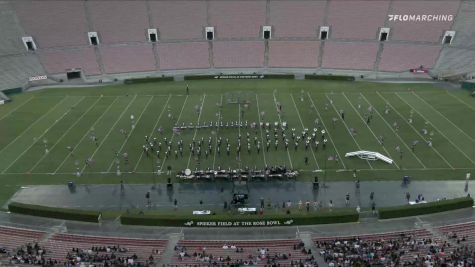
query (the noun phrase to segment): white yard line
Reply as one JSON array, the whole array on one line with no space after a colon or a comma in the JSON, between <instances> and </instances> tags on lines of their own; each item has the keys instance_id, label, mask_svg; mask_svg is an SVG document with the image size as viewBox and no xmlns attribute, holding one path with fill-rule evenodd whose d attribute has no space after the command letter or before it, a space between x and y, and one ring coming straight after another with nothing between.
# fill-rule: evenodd
<instances>
[{"instance_id":1,"label":"white yard line","mask_svg":"<svg viewBox=\"0 0 475 267\"><path fill-rule=\"evenodd\" d=\"M92 160L103 144L107 139L110 134L117 124L118 123L129 108L130 106L135 100L137 96L137 93L134 97L124 109L117 120L115 122L110 128L106 135L102 140L100 144L96 148L92 155L89 157L87 158ZM84 165L80 173L83 173L87 165Z\"/></svg>"},{"instance_id":2,"label":"white yard line","mask_svg":"<svg viewBox=\"0 0 475 267\"><path fill-rule=\"evenodd\" d=\"M292 94L290 94L292 101L294 105L295 109L297 112L297 114L302 126L302 130L304 130L306 128L304 124L300 115L300 113L298 109ZM313 156L313 157L318 169L320 169L320 168L315 155L314 152L313 148L312 150L313 145L310 145L310 149ZM302 140L305 141L307 140Z\"/></svg>"},{"instance_id":3,"label":"white yard line","mask_svg":"<svg viewBox=\"0 0 475 267\"><path fill-rule=\"evenodd\" d=\"M455 144L441 131L433 124L431 123L432 126L443 136L459 151L471 162L475 165L475 161L474 161L464 152ZM409 106L424 119L424 120L429 122L421 113L401 97L400 97L398 93L393 93L398 97L405 103Z\"/></svg>"},{"instance_id":4,"label":"white yard line","mask_svg":"<svg viewBox=\"0 0 475 267\"><path fill-rule=\"evenodd\" d=\"M400 116L404 122L410 126L422 139L422 140L426 141L425 139L413 125L408 123L406 119L400 114L398 110L393 107L387 99L383 97L383 95L378 92L377 93L380 97L381 98ZM449 163L445 157L432 146L432 148L437 155L442 159L443 159L446 164L452 169L454 169L454 167Z\"/></svg>"},{"instance_id":5,"label":"white yard line","mask_svg":"<svg viewBox=\"0 0 475 267\"><path fill-rule=\"evenodd\" d=\"M338 150L331 137L331 135L329 129L325 124L323 119L320 114L310 94L307 92L308 97L313 107L317 113L317 114L325 129L328 134L329 139L333 146L340 160L339 162L341 162L343 166L344 169L346 169L346 167L343 159L338 151ZM326 158L325 160L327 160Z\"/></svg>"},{"instance_id":6,"label":"white yard line","mask_svg":"<svg viewBox=\"0 0 475 267\"><path fill-rule=\"evenodd\" d=\"M353 109L361 120L363 121L363 124L365 124L372 134L378 143L378 138L373 131L365 121L364 119L358 111L353 105L344 92L342 94ZM388 151L384 146L382 146L384 151L388 154L386 155L389 156L391 155ZM400 168L396 162L397 161L393 161L395 166L396 166L399 170Z\"/></svg>"},{"instance_id":7,"label":"white yard line","mask_svg":"<svg viewBox=\"0 0 475 267\"><path fill-rule=\"evenodd\" d=\"M18 106L10 111L6 114L0 118L0 121L9 116L14 112L32 100L34 98L33 96L31 97L23 103Z\"/></svg>"},{"instance_id":8,"label":"white yard line","mask_svg":"<svg viewBox=\"0 0 475 267\"><path fill-rule=\"evenodd\" d=\"M214 171L216 159L217 149L218 134L220 127L220 120L222 115L221 113L223 105L223 96L221 93L220 107L221 107L219 112L218 123L217 121L218 125L216 130L215 143L215 147L214 151L213 160L212 168Z\"/></svg>"},{"instance_id":9,"label":"white yard line","mask_svg":"<svg viewBox=\"0 0 475 267\"><path fill-rule=\"evenodd\" d=\"M41 141L44 135L49 132L49 130L53 127L67 115L70 113L71 109L69 109L64 113L62 114L60 118L59 118L44 131L37 139L37 141L35 141L18 156L15 160L2 171L2 173L4 173L20 159L28 150L32 148L34 144ZM83 96L80 100L73 105L74 106L80 103L84 98Z\"/></svg>"},{"instance_id":10,"label":"white yard line","mask_svg":"<svg viewBox=\"0 0 475 267\"><path fill-rule=\"evenodd\" d=\"M266 154L266 149L264 147L265 144L264 143L262 128L260 125L261 125L260 113L258 97L257 92L256 95L256 103L258 115L258 119L259 125L256 126L259 127L261 138L262 146L262 150L264 161L266 167L268 166L267 164L266 157L265 152Z\"/></svg>"},{"instance_id":11,"label":"white yard line","mask_svg":"<svg viewBox=\"0 0 475 267\"><path fill-rule=\"evenodd\" d=\"M458 97L457 97L448 91L446 91L448 95L449 95L454 98L458 101L474 111L475 111L475 107L474 107L470 105L464 101L463 101Z\"/></svg>"},{"instance_id":12,"label":"white yard line","mask_svg":"<svg viewBox=\"0 0 475 267\"><path fill-rule=\"evenodd\" d=\"M121 154L122 150L128 141L130 137L134 131L137 127L140 120L143 115L143 114L150 104L154 97L152 96L147 103L139 116L136 122L135 126L130 132L125 139L120 148L118 151L119 155ZM116 159L113 159L107 171L110 171L114 164L115 160Z\"/></svg>"},{"instance_id":13,"label":"white yard line","mask_svg":"<svg viewBox=\"0 0 475 267\"><path fill-rule=\"evenodd\" d=\"M116 98L101 115L102 116L98 117L91 127L91 128L95 126L102 118L108 111L119 98L120 97L116 97ZM62 162L55 170L53 173L54 174L58 173L57 172L64 164L71 155L71 153L68 153L68 154ZM88 130L82 137L73 149L72 151L76 151L75 150L88 134L89 132Z\"/></svg>"},{"instance_id":14,"label":"white yard line","mask_svg":"<svg viewBox=\"0 0 475 267\"><path fill-rule=\"evenodd\" d=\"M416 154L410 149L406 143L387 121L379 112L375 107L374 109L380 118L382 118L385 123L391 131L395 134L408 150L408 151L412 151L411 152L418 161L423 167L423 168L427 168ZM362 98L371 106L373 106L365 96L361 93L360 94Z\"/></svg>"},{"instance_id":15,"label":"white yard line","mask_svg":"<svg viewBox=\"0 0 475 267\"><path fill-rule=\"evenodd\" d=\"M91 111L102 98L100 97L80 116L72 125L71 125L55 143L50 149L51 152L71 130L78 124L85 115ZM30 170L29 172L32 172L48 154L45 153L36 163Z\"/></svg>"},{"instance_id":16,"label":"white yard line","mask_svg":"<svg viewBox=\"0 0 475 267\"><path fill-rule=\"evenodd\" d=\"M161 112L158 117L155 123L149 136L152 137L153 135L156 131L156 127L157 127L160 120L165 110L168 106L169 101L171 98L171 94L169 94L167 100L162 109ZM135 165L134 168L134 173L138 167L139 164L142 158L144 153L141 153L138 160Z\"/></svg>"},{"instance_id":17,"label":"white yard line","mask_svg":"<svg viewBox=\"0 0 475 267\"><path fill-rule=\"evenodd\" d=\"M201 102L200 112L198 116L197 125L199 125L201 116L203 112L203 106L205 101L206 95L205 93L203 96L202 104ZM190 160L191 162L192 153L190 153L187 164L187 169L189 168ZM198 127L196 127L194 133L192 140L194 140L196 136L198 129Z\"/></svg>"},{"instance_id":18,"label":"white yard line","mask_svg":"<svg viewBox=\"0 0 475 267\"><path fill-rule=\"evenodd\" d=\"M346 120L342 120L343 123L348 132L349 136L350 135L357 146L359 150L362 150L361 146L360 146L351 132L348 126L345 121ZM328 97L326 93L325 94L325 95L328 100L336 113L339 114L338 110L336 108L333 103L333 100L332 100ZM366 161L370 167L372 170L373 168L370 162L368 161ZM342 160L341 157L340 159ZM327 129L328 131L328 128Z\"/></svg>"},{"instance_id":19,"label":"white yard line","mask_svg":"<svg viewBox=\"0 0 475 267\"><path fill-rule=\"evenodd\" d=\"M59 106L62 102L68 98L68 96L66 96L54 106L47 112L45 113L35 121L26 129L19 135L2 149L0 150L0 154L7 148L14 143L20 138L34 126L45 117L54 110L55 110L57 106Z\"/></svg>"},{"instance_id":20,"label":"white yard line","mask_svg":"<svg viewBox=\"0 0 475 267\"><path fill-rule=\"evenodd\" d=\"M182 107L179 115L176 122L177 123L179 122L183 111L186 105L187 100L189 96L190 95L186 95L186 97ZM163 169L164 165L166 161L166 159L165 157L160 168L159 173L160 171L160 174ZM173 140L176 134L175 133L174 131L172 134L172 137L170 138L170 142L173 142Z\"/></svg>"},{"instance_id":21,"label":"white yard line","mask_svg":"<svg viewBox=\"0 0 475 267\"><path fill-rule=\"evenodd\" d=\"M473 142L475 143L475 139L470 136L461 129L449 119L446 116L436 109L430 104L425 100L417 94L414 92L411 93L414 95L422 101L427 105L433 110L443 117L446 120L456 128L464 135L468 138Z\"/></svg>"},{"instance_id":22,"label":"white yard line","mask_svg":"<svg viewBox=\"0 0 475 267\"><path fill-rule=\"evenodd\" d=\"M276 112L277 112L280 123L281 126L282 124L281 116L280 114L277 109L278 109L277 103L275 95L275 91L273 91L273 97L276 110ZM288 148L286 148L287 153L289 160L291 169L293 169L293 165L292 161Z\"/></svg>"}]
</instances>

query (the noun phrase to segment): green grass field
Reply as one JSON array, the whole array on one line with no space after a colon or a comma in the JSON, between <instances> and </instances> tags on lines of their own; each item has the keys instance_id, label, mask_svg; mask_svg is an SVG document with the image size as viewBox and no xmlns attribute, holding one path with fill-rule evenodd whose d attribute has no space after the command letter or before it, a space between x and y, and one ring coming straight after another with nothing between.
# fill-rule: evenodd
<instances>
[{"instance_id":1,"label":"green grass field","mask_svg":"<svg viewBox=\"0 0 475 267\"><path fill-rule=\"evenodd\" d=\"M400 179L405 174L417 179L464 179L466 171L475 171L475 101L467 91L441 89L429 84L389 84L358 82L271 80L210 81L189 81L190 95L185 95L185 82L164 82L148 84L42 90L13 96L13 102L0 107L0 202L4 203L20 186L38 184L64 184L72 179L78 183L117 183L121 180L131 183L148 183L165 180L168 176L155 174L160 169L165 171L168 165L174 171L197 168L198 161L189 152L188 145L192 139L212 138L212 152L207 158L203 155L198 162L201 169L222 167L226 168L253 167L262 168L266 165L285 165L301 171L300 180L313 180L315 169L327 169L327 181L351 180L353 169L357 169L360 180ZM252 143L255 135L261 143L265 143L265 132L248 128L229 128L190 130L175 135L171 128L176 124L218 121L271 122L287 121L289 128L287 136L290 141L289 150L285 149L281 140L276 151L273 144L268 152L263 148L258 155L254 145L248 155L245 135L249 131ZM175 143L181 139L184 144L183 157L165 159L163 150L160 158L143 156L142 147L146 135L161 140L166 137ZM297 135L303 128L314 129L316 118L328 133L326 150L305 149L302 140L296 151L290 136L290 129L295 127ZM345 153L357 150L377 151L394 159L396 164L391 165L378 161L369 162L356 158L344 158ZM231 153L227 156L223 146L220 156L215 153L217 136L230 139ZM116 151L129 153L129 163L119 160L121 175L117 175ZM248 106L226 103L238 93L249 102ZM239 133L243 136L241 157L237 159L236 140ZM367 125L365 117L371 105L374 111L371 123ZM90 138L92 128L98 138L98 147ZM91 157L95 163L86 168L84 161ZM329 156L339 156L339 161L327 161ZM281 103L283 110L279 116L276 103ZM131 115L135 117L135 128L131 129ZM339 116L340 109L346 114L344 122ZM416 140L420 141L412 152L411 144ZM356 129L357 135L350 135L350 128ZM380 136L384 136L384 147L379 142ZM404 152L401 160L397 145ZM127 130L128 136L122 135L121 129ZM77 168L83 174L76 178ZM74 149L72 154L67 149L68 145ZM160 135L157 130L161 127L164 131ZM308 166L304 161L305 156L309 159ZM432 147L427 144L427 140L432 140ZM422 129L427 129L428 134L421 133ZM398 129L393 126L396 121Z\"/></svg>"}]
</instances>

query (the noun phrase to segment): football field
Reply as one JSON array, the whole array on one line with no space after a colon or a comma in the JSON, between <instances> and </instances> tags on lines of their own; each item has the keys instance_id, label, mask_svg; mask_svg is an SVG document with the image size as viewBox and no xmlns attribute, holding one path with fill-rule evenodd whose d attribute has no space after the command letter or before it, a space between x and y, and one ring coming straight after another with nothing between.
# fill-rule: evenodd
<instances>
[{"instance_id":1,"label":"football field","mask_svg":"<svg viewBox=\"0 0 475 267\"><path fill-rule=\"evenodd\" d=\"M428 84L384 84L380 83L276 80L204 81L172 82L80 88L49 89L15 95L12 102L0 107L0 202L4 203L19 187L36 184L64 184L71 180L77 183L117 183L122 180L128 183L148 183L167 180L166 170L171 169L172 175L184 169L251 168L262 169L266 166L284 166L300 171L299 179L310 180L316 175L325 176L328 181L351 180L355 169L360 180L400 179L407 174L414 179L437 180L464 179L466 172L475 170L475 99L470 97L468 91L441 88ZM393 164L345 157L346 152L365 150L378 152L394 160ZM202 140L202 153L191 153L190 146L194 139L196 145ZM173 126L208 125L173 131ZM183 142L182 154L177 146L178 142ZM287 123L286 130L274 127ZM186 94L186 82L191 92ZM239 135L241 148L238 154ZM150 142L155 144L152 152ZM144 144L149 152L144 152Z\"/></svg>"}]
</instances>

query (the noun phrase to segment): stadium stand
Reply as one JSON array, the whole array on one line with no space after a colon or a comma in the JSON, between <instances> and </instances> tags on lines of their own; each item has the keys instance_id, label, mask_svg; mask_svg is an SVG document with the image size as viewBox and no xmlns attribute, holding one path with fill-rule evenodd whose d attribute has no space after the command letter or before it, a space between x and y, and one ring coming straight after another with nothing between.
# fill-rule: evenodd
<instances>
[{"instance_id":1,"label":"stadium stand","mask_svg":"<svg viewBox=\"0 0 475 267\"><path fill-rule=\"evenodd\" d=\"M81 69L85 75L97 75L101 73L99 66L96 60L96 56L93 48L87 47L85 48L71 49L67 49L45 50L38 52L38 56L44 67L47 72L51 74L55 74L64 73L68 70L73 69Z\"/></svg>"},{"instance_id":2,"label":"stadium stand","mask_svg":"<svg viewBox=\"0 0 475 267\"><path fill-rule=\"evenodd\" d=\"M317 62L318 54L319 52L320 42L314 41L270 41L269 44L269 63L268 63L270 67L292 67L299 68L297 67L310 68L316 68L318 63Z\"/></svg>"},{"instance_id":3,"label":"stadium stand","mask_svg":"<svg viewBox=\"0 0 475 267\"><path fill-rule=\"evenodd\" d=\"M436 67L438 74L443 77L457 75L467 73L475 73L475 27L472 26L475 25L475 1L463 1L458 15L453 27L456 32L455 38L453 40L451 45L444 46L442 50L438 61Z\"/></svg>"},{"instance_id":4,"label":"stadium stand","mask_svg":"<svg viewBox=\"0 0 475 267\"><path fill-rule=\"evenodd\" d=\"M187 69L197 69L208 68L210 67L209 60L209 46L207 42L194 42L190 43L163 43L159 44L158 48L160 59L160 69L164 70Z\"/></svg>"},{"instance_id":5,"label":"stadium stand","mask_svg":"<svg viewBox=\"0 0 475 267\"><path fill-rule=\"evenodd\" d=\"M172 265L177 266L191 266L199 264L208 265L217 265L239 263L243 265L272 266L276 265L281 266L290 266L298 262L312 266L315 261L309 249L305 247L302 241L298 240L280 240L258 241L213 241L191 240L181 240L175 248L175 254L172 260Z\"/></svg>"},{"instance_id":6,"label":"stadium stand","mask_svg":"<svg viewBox=\"0 0 475 267\"><path fill-rule=\"evenodd\" d=\"M379 65L379 71L394 71L398 72L403 71L407 71L413 68L417 68L422 65L426 68L432 68L435 64L440 50L440 46L417 45L403 44L389 44L385 44L385 46L382 55L381 61Z\"/></svg>"},{"instance_id":7,"label":"stadium stand","mask_svg":"<svg viewBox=\"0 0 475 267\"><path fill-rule=\"evenodd\" d=\"M385 0L383 1L330 1L328 17L328 23L331 28L331 38L334 39L370 40L376 40L378 37L380 27L384 26L386 15L389 5L390 0Z\"/></svg>"},{"instance_id":8,"label":"stadium stand","mask_svg":"<svg viewBox=\"0 0 475 267\"><path fill-rule=\"evenodd\" d=\"M87 3L91 18L94 30L100 34L100 43L109 44L129 42L142 42L146 40L147 36L147 29L149 25L145 1L91 1Z\"/></svg>"},{"instance_id":9,"label":"stadium stand","mask_svg":"<svg viewBox=\"0 0 475 267\"><path fill-rule=\"evenodd\" d=\"M250 41L246 42L242 41L230 41L226 42L214 42L213 46L214 66L217 68L233 68L256 67L262 67L264 63L264 43L257 41Z\"/></svg>"},{"instance_id":10,"label":"stadium stand","mask_svg":"<svg viewBox=\"0 0 475 267\"><path fill-rule=\"evenodd\" d=\"M22 25L27 36L33 36L38 47L43 48L73 46L88 45L86 17L84 6L84 2L80 1L14 1L15 8L21 25Z\"/></svg>"},{"instance_id":11,"label":"stadium stand","mask_svg":"<svg viewBox=\"0 0 475 267\"><path fill-rule=\"evenodd\" d=\"M307 37L311 37L316 38L319 31L319 26L323 25L325 6L325 1L294 1L290 2L284 1L270 1L270 25L273 26L273 37L280 38Z\"/></svg>"},{"instance_id":12,"label":"stadium stand","mask_svg":"<svg viewBox=\"0 0 475 267\"><path fill-rule=\"evenodd\" d=\"M151 44L141 44L132 46L132 45L108 47L101 47L100 49L105 71L107 73L115 73L138 72L154 71L156 68L153 49Z\"/></svg>"},{"instance_id":13,"label":"stadium stand","mask_svg":"<svg viewBox=\"0 0 475 267\"><path fill-rule=\"evenodd\" d=\"M158 28L159 34L161 40L204 40L204 27L207 26L207 18L206 3L203 1L149 1L152 24L152 28Z\"/></svg>"},{"instance_id":14,"label":"stadium stand","mask_svg":"<svg viewBox=\"0 0 475 267\"><path fill-rule=\"evenodd\" d=\"M163 251L168 241L165 240L132 239L128 238L102 237L86 236L63 234L56 234L46 242L44 246L47 252L51 254L54 259L61 262L68 258L73 259L73 255L78 254L78 250L81 251L86 255L94 254L97 250L92 248L106 248L98 251L100 251L99 255L104 256L103 254L111 254L115 250L110 248L122 248L122 250L116 252L118 257L135 258L135 260L143 263L148 262L151 255L154 262L158 262Z\"/></svg>"},{"instance_id":15,"label":"stadium stand","mask_svg":"<svg viewBox=\"0 0 475 267\"><path fill-rule=\"evenodd\" d=\"M210 1L209 4L209 13L208 13L210 25L215 27L216 38L220 39L225 38L258 38L261 31L261 27L265 24L266 10L266 1L260 1Z\"/></svg>"},{"instance_id":16,"label":"stadium stand","mask_svg":"<svg viewBox=\"0 0 475 267\"><path fill-rule=\"evenodd\" d=\"M5 89L16 88L25 86L28 82L29 77L44 75L45 73L38 59L35 55L31 54L25 54L23 55L0 56L0 89Z\"/></svg>"},{"instance_id":17,"label":"stadium stand","mask_svg":"<svg viewBox=\"0 0 475 267\"><path fill-rule=\"evenodd\" d=\"M378 49L378 43L358 43L354 42L348 43L326 42L324 50L322 65L323 68L336 69L344 69L371 70L373 69Z\"/></svg>"},{"instance_id":18,"label":"stadium stand","mask_svg":"<svg viewBox=\"0 0 475 267\"><path fill-rule=\"evenodd\" d=\"M344 237L314 238L315 246L320 250L319 253L327 263L333 263L335 267L344 264L351 266L357 266L360 264L374 266L430 266L453 260L449 255L454 249L450 243L433 236L429 231L425 229L417 230L356 236Z\"/></svg>"},{"instance_id":19,"label":"stadium stand","mask_svg":"<svg viewBox=\"0 0 475 267\"><path fill-rule=\"evenodd\" d=\"M0 226L0 247L11 251L28 243L39 242L46 234L45 232L28 230L3 226Z\"/></svg>"},{"instance_id":20,"label":"stadium stand","mask_svg":"<svg viewBox=\"0 0 475 267\"><path fill-rule=\"evenodd\" d=\"M2 38L0 38L0 56L4 55L19 54L25 52L25 48L19 36L23 36L23 30L17 22L16 13L11 7L10 2L0 2L0 31Z\"/></svg>"},{"instance_id":21,"label":"stadium stand","mask_svg":"<svg viewBox=\"0 0 475 267\"><path fill-rule=\"evenodd\" d=\"M438 43L441 42L444 31L451 28L453 21L427 21L423 22L419 21L399 21L397 20L388 22L388 24L391 28L391 39L405 41L414 41ZM393 1L391 13L400 15L423 14L432 15L430 14L452 15L455 21L455 19L460 2L461 1L456 0L452 1Z\"/></svg>"}]
</instances>

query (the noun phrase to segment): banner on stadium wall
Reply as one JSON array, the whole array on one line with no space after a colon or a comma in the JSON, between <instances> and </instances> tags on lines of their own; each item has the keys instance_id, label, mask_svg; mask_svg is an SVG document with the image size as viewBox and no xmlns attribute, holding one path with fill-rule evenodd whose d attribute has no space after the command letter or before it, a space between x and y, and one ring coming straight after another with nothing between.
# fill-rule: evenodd
<instances>
[{"instance_id":1,"label":"banner on stadium wall","mask_svg":"<svg viewBox=\"0 0 475 267\"><path fill-rule=\"evenodd\" d=\"M32 82L34 81L45 80L47 79L47 75L40 75L42 76L37 76L29 77L29 81Z\"/></svg>"},{"instance_id":2,"label":"banner on stadium wall","mask_svg":"<svg viewBox=\"0 0 475 267\"><path fill-rule=\"evenodd\" d=\"M264 75L252 75L245 74L241 75L218 75L214 76L214 79L263 79L264 77Z\"/></svg>"},{"instance_id":3,"label":"banner on stadium wall","mask_svg":"<svg viewBox=\"0 0 475 267\"><path fill-rule=\"evenodd\" d=\"M256 227L263 226L261 227L278 226L282 226L291 225L295 222L291 219L286 220L267 220L245 221L189 221L183 224L189 227Z\"/></svg>"}]
</instances>

